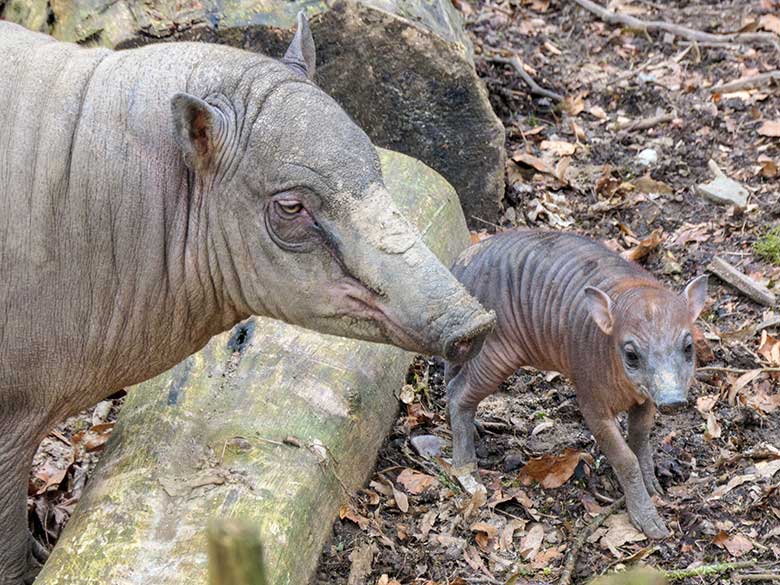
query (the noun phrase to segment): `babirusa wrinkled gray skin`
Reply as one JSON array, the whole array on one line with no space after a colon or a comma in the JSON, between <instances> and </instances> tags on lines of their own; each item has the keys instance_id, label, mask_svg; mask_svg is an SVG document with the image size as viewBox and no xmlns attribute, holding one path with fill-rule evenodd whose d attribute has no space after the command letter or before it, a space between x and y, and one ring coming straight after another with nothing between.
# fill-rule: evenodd
<instances>
[{"instance_id":1,"label":"babirusa wrinkled gray skin","mask_svg":"<svg viewBox=\"0 0 780 585\"><path fill-rule=\"evenodd\" d=\"M282 62L236 49L204 44L164 44L120 52L78 48L0 21L0 309L0 585L28 584L43 553L30 539L26 527L26 487L30 461L38 442L55 422L122 388L153 377L204 346L211 336L256 313L329 333L393 344L414 351L464 359L476 350L494 321L434 257L411 226L396 210L383 184L377 155L369 140L334 101L313 85L314 45L303 17L295 38Z\"/></svg>"},{"instance_id":2,"label":"babirusa wrinkled gray skin","mask_svg":"<svg viewBox=\"0 0 780 585\"><path fill-rule=\"evenodd\" d=\"M659 492L649 438L656 408L667 409L685 404L695 368L692 326L706 302L706 275L693 280L681 294L669 290L637 265L627 261L597 242L572 234L519 229L496 235L463 252L452 270L470 292L497 315L497 324L476 357L462 365L447 366L449 409L453 435L453 464L467 483L476 462L473 427L476 406L518 368L525 366L560 372L573 380L582 414L621 482L631 520L650 537L659 538L669 534L650 497ZM624 439L614 417L627 410L629 420L628 443Z\"/></svg>"}]
</instances>

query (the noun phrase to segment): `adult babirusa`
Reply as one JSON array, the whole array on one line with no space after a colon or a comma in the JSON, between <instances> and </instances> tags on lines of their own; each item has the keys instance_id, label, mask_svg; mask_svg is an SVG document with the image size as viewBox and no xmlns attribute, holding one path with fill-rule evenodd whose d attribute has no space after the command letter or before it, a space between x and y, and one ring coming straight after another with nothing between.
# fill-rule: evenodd
<instances>
[{"instance_id":1,"label":"adult babirusa","mask_svg":"<svg viewBox=\"0 0 780 585\"><path fill-rule=\"evenodd\" d=\"M314 69L314 44L302 15L298 31L282 62L240 50L208 44L172 43L119 52L68 45L8 23L0 23L0 203L5 213L0 224L0 308L0 543L0 585L29 583L42 554L26 531L26 478L34 448L54 422L122 388L153 377L204 346L210 337L254 313L328 333L386 343L459 361L476 352L494 320L440 264L392 203L382 181L377 154L366 136L335 102L309 81Z\"/></svg>"}]
</instances>

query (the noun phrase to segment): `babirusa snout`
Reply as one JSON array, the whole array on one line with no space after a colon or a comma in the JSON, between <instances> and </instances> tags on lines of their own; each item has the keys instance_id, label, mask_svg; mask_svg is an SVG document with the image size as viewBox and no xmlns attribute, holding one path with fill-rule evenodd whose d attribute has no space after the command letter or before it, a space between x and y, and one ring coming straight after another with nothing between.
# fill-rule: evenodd
<instances>
[{"instance_id":1,"label":"babirusa snout","mask_svg":"<svg viewBox=\"0 0 780 585\"><path fill-rule=\"evenodd\" d=\"M428 248L419 234L391 203L384 189L375 190L352 215L352 228L362 237L354 238L352 246L343 245L345 265L351 270L353 277L378 294L375 301L386 323L382 324L388 341L409 350L430 355L440 355L453 362L461 362L476 354L495 323L495 314L487 311L466 290ZM343 235L345 240L353 234Z\"/></svg>"}]
</instances>

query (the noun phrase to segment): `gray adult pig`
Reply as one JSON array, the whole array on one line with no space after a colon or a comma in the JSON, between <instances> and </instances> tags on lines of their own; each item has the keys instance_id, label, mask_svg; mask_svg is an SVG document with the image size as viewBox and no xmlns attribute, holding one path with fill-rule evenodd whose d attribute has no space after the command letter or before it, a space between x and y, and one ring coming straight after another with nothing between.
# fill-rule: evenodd
<instances>
[{"instance_id":1,"label":"gray adult pig","mask_svg":"<svg viewBox=\"0 0 780 585\"><path fill-rule=\"evenodd\" d=\"M314 71L314 44L304 18L282 62L236 49L206 44L164 44L123 52L80 48L0 21L0 377L0 585L28 584L43 553L26 532L26 478L36 445L55 421L93 404L118 389L153 377L204 346L210 337L252 314L268 316L328 333L393 344L413 351L442 354L457 362L478 349L493 320L435 258L392 203L382 181L377 155L369 140L336 103L309 81Z\"/></svg>"}]
</instances>

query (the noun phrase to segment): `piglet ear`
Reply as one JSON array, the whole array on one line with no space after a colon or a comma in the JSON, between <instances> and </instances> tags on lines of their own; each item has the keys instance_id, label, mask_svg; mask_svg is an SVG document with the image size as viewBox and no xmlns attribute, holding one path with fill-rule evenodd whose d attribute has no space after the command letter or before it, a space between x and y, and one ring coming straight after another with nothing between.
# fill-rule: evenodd
<instances>
[{"instance_id":1,"label":"piglet ear","mask_svg":"<svg viewBox=\"0 0 780 585\"><path fill-rule=\"evenodd\" d=\"M690 282L685 288L683 294L686 299L689 318L691 322L696 320L704 307L707 299L707 295L708 275L701 275Z\"/></svg>"},{"instance_id":2,"label":"piglet ear","mask_svg":"<svg viewBox=\"0 0 780 585\"><path fill-rule=\"evenodd\" d=\"M311 79L315 76L316 58L315 45L308 21L303 11L300 11L297 16L297 29L295 35L284 56L281 60L284 63L291 69L305 78Z\"/></svg>"},{"instance_id":3,"label":"piglet ear","mask_svg":"<svg viewBox=\"0 0 780 585\"><path fill-rule=\"evenodd\" d=\"M592 318L600 329L607 335L612 334L613 324L613 319L612 310L613 304L609 296L604 292L597 288L588 286L583 290L586 298L588 309Z\"/></svg>"},{"instance_id":4,"label":"piglet ear","mask_svg":"<svg viewBox=\"0 0 780 585\"><path fill-rule=\"evenodd\" d=\"M185 162L190 169L201 172L209 170L216 158L217 140L221 131L222 117L217 109L197 97L184 93L176 93L171 100L172 117L174 124L174 137L182 152Z\"/></svg>"}]
</instances>

